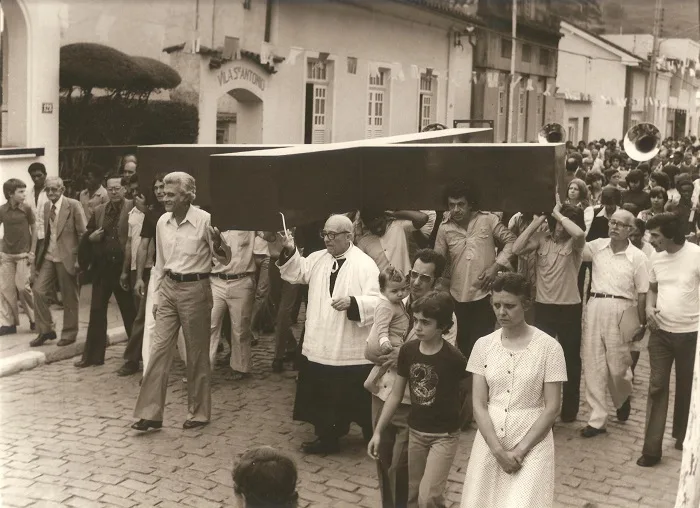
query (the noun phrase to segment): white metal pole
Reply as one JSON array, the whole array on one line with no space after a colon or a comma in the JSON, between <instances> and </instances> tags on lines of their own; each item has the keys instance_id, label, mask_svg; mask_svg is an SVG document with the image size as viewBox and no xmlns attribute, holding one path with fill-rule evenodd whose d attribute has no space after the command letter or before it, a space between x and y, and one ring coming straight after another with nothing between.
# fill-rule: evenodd
<instances>
[{"instance_id":1,"label":"white metal pole","mask_svg":"<svg viewBox=\"0 0 700 508\"><path fill-rule=\"evenodd\" d=\"M517 34L517 0L512 0L512 34L511 57L509 86L508 109L509 118L507 128L507 142L512 142L513 124L515 115L514 108L514 94L515 90L513 84L515 80L515 70L516 50L517 44L516 40Z\"/></svg>"}]
</instances>

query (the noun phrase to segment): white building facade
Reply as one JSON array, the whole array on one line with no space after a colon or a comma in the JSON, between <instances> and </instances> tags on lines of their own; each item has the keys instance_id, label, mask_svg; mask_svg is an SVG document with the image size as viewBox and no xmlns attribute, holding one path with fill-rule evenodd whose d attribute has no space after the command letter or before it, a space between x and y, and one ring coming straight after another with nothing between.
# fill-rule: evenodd
<instances>
[{"instance_id":1,"label":"white building facade","mask_svg":"<svg viewBox=\"0 0 700 508\"><path fill-rule=\"evenodd\" d=\"M642 60L629 52L597 36L570 23L562 21L561 26L562 37L559 42L557 84L558 96L565 98L563 112L562 123L567 133L567 139L575 143L582 140L622 138L625 132L626 99L631 88L632 70L639 68Z\"/></svg>"},{"instance_id":2,"label":"white building facade","mask_svg":"<svg viewBox=\"0 0 700 508\"><path fill-rule=\"evenodd\" d=\"M661 131L662 136L681 137L691 135L697 135L700 130L700 112L698 108L698 94L700 90L700 43L689 39L668 38L660 40L658 48L656 96L654 100L654 122ZM646 60L652 52L653 38L652 34L611 34L603 36L608 40L634 53Z\"/></svg>"},{"instance_id":3,"label":"white building facade","mask_svg":"<svg viewBox=\"0 0 700 508\"><path fill-rule=\"evenodd\" d=\"M175 67L183 78L181 85L164 96L196 104L199 109L199 143L326 143L416 132L430 123L452 124L453 119L469 118L471 97L472 45L455 43L471 19L471 7L436 7L432 1L378 2L363 0L351 4L329 0L303 4L270 0L227 2L212 0L189 0L128 2L114 0L95 2L66 0L62 3L37 0L2 0L4 16L3 147L42 148L16 159L0 152L0 179L17 176L27 180L26 167L34 160L43 160L50 174L57 174L59 47L76 42L102 43L131 55L156 58Z\"/></svg>"}]
</instances>

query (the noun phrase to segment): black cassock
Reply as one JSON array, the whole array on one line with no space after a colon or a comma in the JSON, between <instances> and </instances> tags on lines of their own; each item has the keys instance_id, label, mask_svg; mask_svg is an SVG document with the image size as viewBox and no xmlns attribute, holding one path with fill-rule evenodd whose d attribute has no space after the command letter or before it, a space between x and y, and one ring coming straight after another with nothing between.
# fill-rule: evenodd
<instances>
[{"instance_id":1,"label":"black cassock","mask_svg":"<svg viewBox=\"0 0 700 508\"><path fill-rule=\"evenodd\" d=\"M322 440L335 440L347 434L351 423L355 422L362 428L365 438L369 439L372 433L371 410L371 394L362 386L374 365L330 366L309 361L305 356L301 355L293 416L294 420L303 421L314 424L316 435ZM348 320L360 321L358 305L353 297L351 306L347 311ZM337 277L346 259L337 259L339 268L331 274L329 291L332 294Z\"/></svg>"}]
</instances>

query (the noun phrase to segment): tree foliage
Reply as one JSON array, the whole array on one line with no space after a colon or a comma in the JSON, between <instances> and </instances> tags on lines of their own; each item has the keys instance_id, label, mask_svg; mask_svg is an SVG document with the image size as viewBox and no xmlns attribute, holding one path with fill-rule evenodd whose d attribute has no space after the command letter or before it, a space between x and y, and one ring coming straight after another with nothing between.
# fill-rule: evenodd
<instances>
[{"instance_id":1,"label":"tree foliage","mask_svg":"<svg viewBox=\"0 0 700 508\"><path fill-rule=\"evenodd\" d=\"M95 89L101 89L116 97L138 98L146 101L153 91L176 88L181 82L180 74L169 66L150 57L132 57L116 49L96 43L74 43L62 47L60 53L60 87L69 100L77 89L83 98L89 98Z\"/></svg>"}]
</instances>

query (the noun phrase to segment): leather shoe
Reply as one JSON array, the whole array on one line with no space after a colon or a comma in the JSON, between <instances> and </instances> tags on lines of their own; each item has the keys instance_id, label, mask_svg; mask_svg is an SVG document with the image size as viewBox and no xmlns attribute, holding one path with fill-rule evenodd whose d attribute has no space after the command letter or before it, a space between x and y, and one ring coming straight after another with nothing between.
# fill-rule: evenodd
<instances>
[{"instance_id":1,"label":"leather shoe","mask_svg":"<svg viewBox=\"0 0 700 508\"><path fill-rule=\"evenodd\" d=\"M8 335L12 334L16 334L17 330L16 331L16 326L12 325L14 326L0 326L0 336Z\"/></svg>"},{"instance_id":2,"label":"leather shoe","mask_svg":"<svg viewBox=\"0 0 700 508\"><path fill-rule=\"evenodd\" d=\"M131 375L139 371L139 365L137 362L127 361L122 365L122 367L117 371L117 375L122 377Z\"/></svg>"},{"instance_id":3,"label":"leather shoe","mask_svg":"<svg viewBox=\"0 0 700 508\"><path fill-rule=\"evenodd\" d=\"M302 450L304 453L317 455L322 454L329 454L336 453L340 450L339 444L337 440L329 441L324 441L318 438L313 441L302 443Z\"/></svg>"},{"instance_id":4,"label":"leather shoe","mask_svg":"<svg viewBox=\"0 0 700 508\"><path fill-rule=\"evenodd\" d=\"M73 365L77 368L83 368L91 366L99 366L104 364L104 362L90 362L87 360L82 359L77 362Z\"/></svg>"},{"instance_id":5,"label":"leather shoe","mask_svg":"<svg viewBox=\"0 0 700 508\"><path fill-rule=\"evenodd\" d=\"M608 431L604 428L597 429L589 425L588 425L582 429L580 433L582 437L587 438L595 437L596 436L607 432Z\"/></svg>"},{"instance_id":6,"label":"leather shoe","mask_svg":"<svg viewBox=\"0 0 700 508\"><path fill-rule=\"evenodd\" d=\"M660 462L660 458L654 457L647 455L642 455L636 462L638 466L643 467L651 467L659 463Z\"/></svg>"},{"instance_id":7,"label":"leather shoe","mask_svg":"<svg viewBox=\"0 0 700 508\"><path fill-rule=\"evenodd\" d=\"M42 346L46 341L53 340L57 338L56 334L53 330L52 332L44 333L45 334L40 334L34 339L30 343L30 347L38 347Z\"/></svg>"},{"instance_id":8,"label":"leather shoe","mask_svg":"<svg viewBox=\"0 0 700 508\"><path fill-rule=\"evenodd\" d=\"M77 340L75 339L71 339L61 338L56 345L60 347L69 345L75 342Z\"/></svg>"},{"instance_id":9,"label":"leather shoe","mask_svg":"<svg viewBox=\"0 0 700 508\"><path fill-rule=\"evenodd\" d=\"M280 373L284 371L284 361L280 359L274 359L272 362L272 372L276 373Z\"/></svg>"},{"instance_id":10,"label":"leather shoe","mask_svg":"<svg viewBox=\"0 0 700 508\"><path fill-rule=\"evenodd\" d=\"M629 417L631 409L630 397L628 397L620 408L616 410L617 418L620 422L626 422Z\"/></svg>"},{"instance_id":11,"label":"leather shoe","mask_svg":"<svg viewBox=\"0 0 700 508\"><path fill-rule=\"evenodd\" d=\"M211 422L207 421L202 421L186 420L183 424L183 429L187 430L205 426L209 424Z\"/></svg>"},{"instance_id":12,"label":"leather shoe","mask_svg":"<svg viewBox=\"0 0 700 508\"><path fill-rule=\"evenodd\" d=\"M156 421L152 420L140 419L137 423L132 424L131 428L135 430L142 431L146 431L150 428L159 429L162 427L162 421Z\"/></svg>"}]
</instances>

